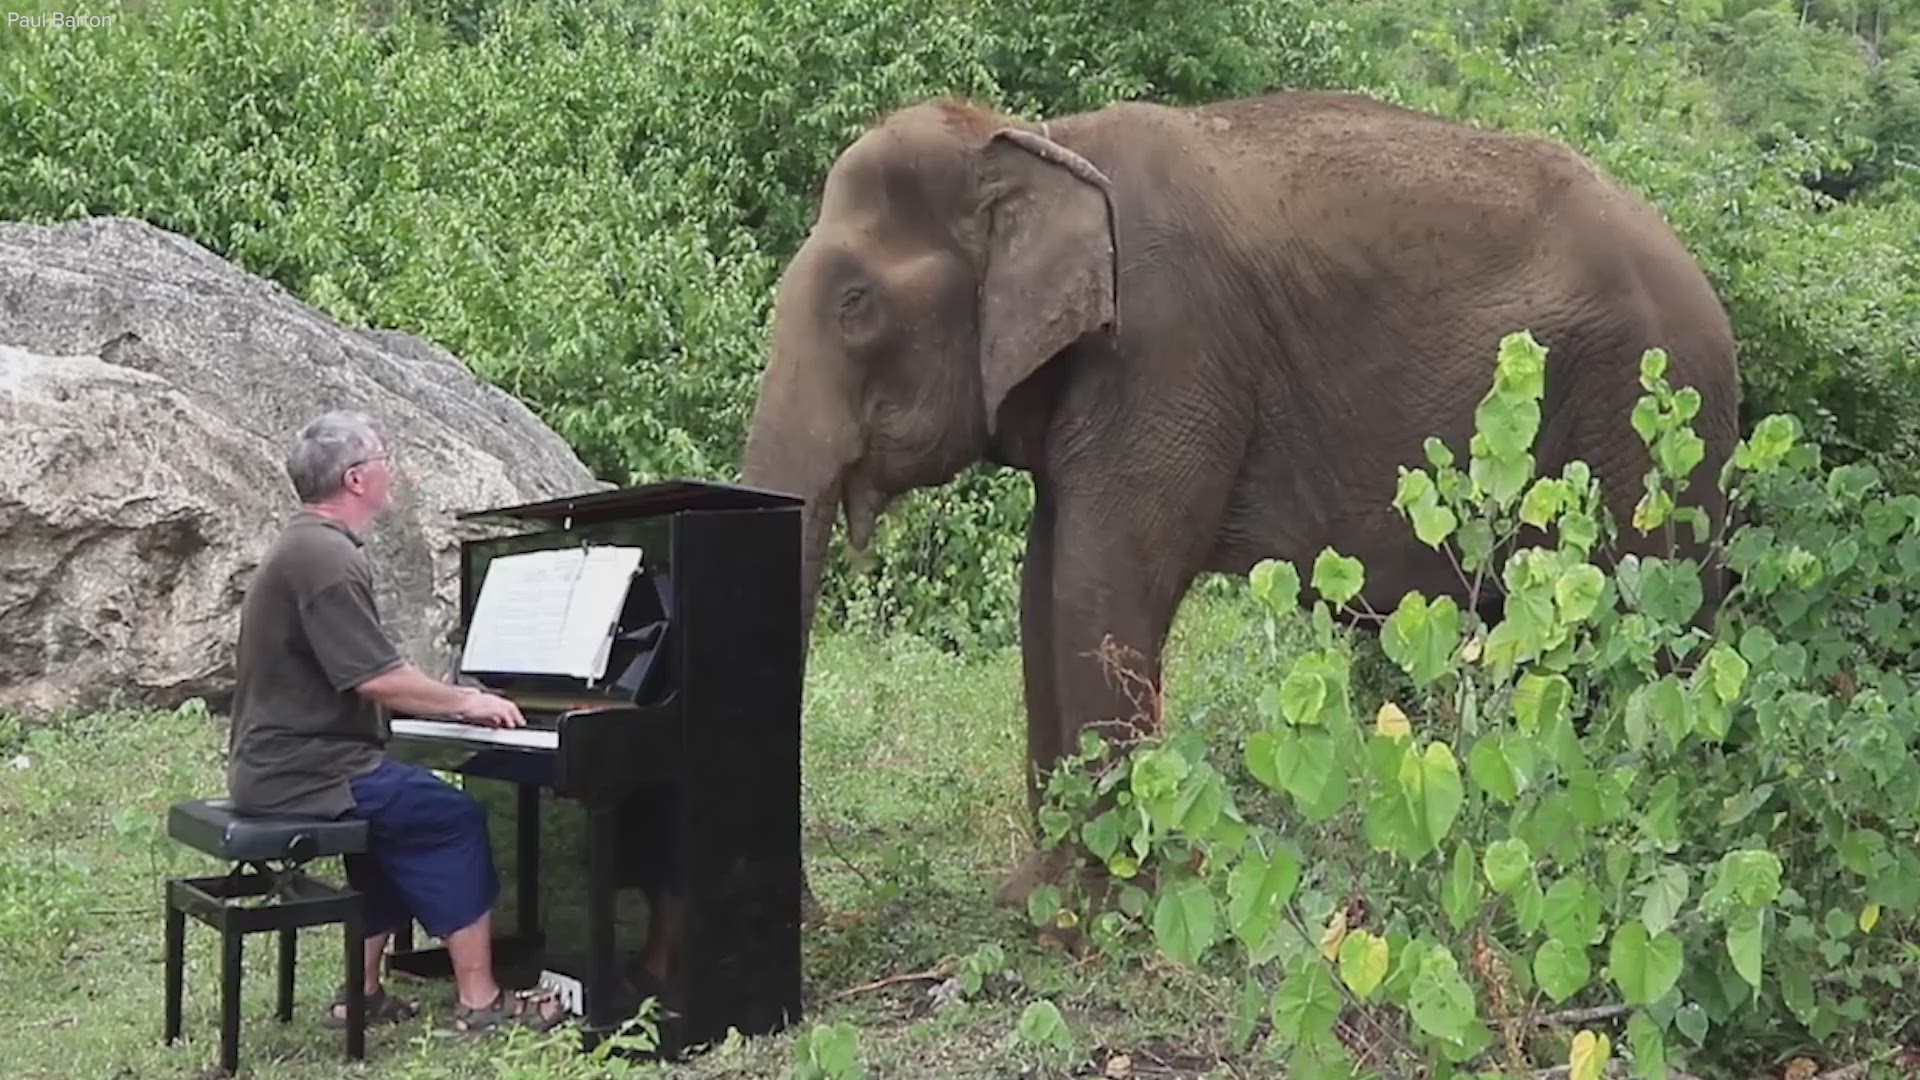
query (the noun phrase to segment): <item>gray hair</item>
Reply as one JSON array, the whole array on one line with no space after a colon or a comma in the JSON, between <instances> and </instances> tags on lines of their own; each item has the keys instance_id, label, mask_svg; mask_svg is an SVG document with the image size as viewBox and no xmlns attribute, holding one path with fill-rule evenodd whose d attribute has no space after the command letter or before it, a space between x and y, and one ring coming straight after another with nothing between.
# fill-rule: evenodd
<instances>
[{"instance_id":1,"label":"gray hair","mask_svg":"<svg viewBox=\"0 0 1920 1080\"><path fill-rule=\"evenodd\" d=\"M287 471L302 502L312 504L340 491L346 469L373 456L382 441L371 419L363 413L349 410L335 410L321 415L304 428L286 463Z\"/></svg>"}]
</instances>

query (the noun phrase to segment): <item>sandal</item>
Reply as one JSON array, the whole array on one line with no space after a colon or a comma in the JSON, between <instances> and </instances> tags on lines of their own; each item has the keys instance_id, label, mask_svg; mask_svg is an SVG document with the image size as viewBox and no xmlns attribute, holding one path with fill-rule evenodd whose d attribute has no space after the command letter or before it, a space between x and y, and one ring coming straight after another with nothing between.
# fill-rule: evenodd
<instances>
[{"instance_id":1,"label":"sandal","mask_svg":"<svg viewBox=\"0 0 1920 1080\"><path fill-rule=\"evenodd\" d=\"M479 1008L456 1003L453 1016L453 1028L461 1033L470 1034L492 1031L509 1022L527 1027L537 1032L547 1032L567 1019L564 1008L550 1017L541 1015L540 1005L555 1000L549 991L514 991L511 996L503 989L490 1004Z\"/></svg>"},{"instance_id":2,"label":"sandal","mask_svg":"<svg viewBox=\"0 0 1920 1080\"><path fill-rule=\"evenodd\" d=\"M388 994L383 986L378 992L364 998L364 1015L365 1025L370 1027L382 1023L399 1023L413 1018L419 1011L419 1003ZM329 1028L344 1029L347 1023L344 1013L346 1006L346 993L343 987L329 1004L323 1016L323 1023ZM338 1015L335 1010L342 1010Z\"/></svg>"}]
</instances>

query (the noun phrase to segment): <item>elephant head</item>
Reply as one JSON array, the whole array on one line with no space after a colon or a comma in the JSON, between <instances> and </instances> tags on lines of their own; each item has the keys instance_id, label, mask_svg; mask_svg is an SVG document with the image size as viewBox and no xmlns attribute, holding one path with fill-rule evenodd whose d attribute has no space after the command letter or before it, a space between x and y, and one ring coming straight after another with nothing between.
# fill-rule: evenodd
<instances>
[{"instance_id":1,"label":"elephant head","mask_svg":"<svg viewBox=\"0 0 1920 1080\"><path fill-rule=\"evenodd\" d=\"M810 631L823 562L836 515L843 513L852 547L865 550L879 514L900 492L944 483L993 450L1002 433L999 415L1011 392L1084 334L1117 327L1117 226L1111 186L1094 165L1046 136L1044 126L1016 123L962 103L938 102L897 111L842 152L827 174L815 224L779 279L769 347L744 455L742 482L804 497L802 632Z\"/></svg>"}]
</instances>

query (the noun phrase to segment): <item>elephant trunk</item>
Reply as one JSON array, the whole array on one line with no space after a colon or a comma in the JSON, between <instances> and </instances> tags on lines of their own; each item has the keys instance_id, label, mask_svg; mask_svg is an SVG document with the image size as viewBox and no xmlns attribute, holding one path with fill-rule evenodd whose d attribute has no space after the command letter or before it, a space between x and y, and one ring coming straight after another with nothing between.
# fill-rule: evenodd
<instances>
[{"instance_id":1,"label":"elephant trunk","mask_svg":"<svg viewBox=\"0 0 1920 1080\"><path fill-rule=\"evenodd\" d=\"M800 565L802 639L803 653L806 647L820 590L825 558L841 497L841 480L836 474L818 478L799 475L786 451L770 449L770 441L757 433L749 439L740 481L747 485L791 494L806 500L802 512Z\"/></svg>"}]
</instances>

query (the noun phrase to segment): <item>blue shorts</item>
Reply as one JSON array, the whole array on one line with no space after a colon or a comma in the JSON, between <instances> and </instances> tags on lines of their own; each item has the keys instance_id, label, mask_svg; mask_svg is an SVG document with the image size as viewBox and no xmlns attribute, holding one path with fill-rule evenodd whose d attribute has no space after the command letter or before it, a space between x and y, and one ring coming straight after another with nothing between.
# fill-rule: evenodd
<instances>
[{"instance_id":1,"label":"blue shorts","mask_svg":"<svg viewBox=\"0 0 1920 1080\"><path fill-rule=\"evenodd\" d=\"M418 766L386 758L374 769L350 781L356 806L345 815L369 822L369 852L344 858L349 885L364 894L364 920L368 938L397 930L411 917L431 936L442 939L470 924L493 907L499 891L484 811L472 796Z\"/></svg>"}]
</instances>

